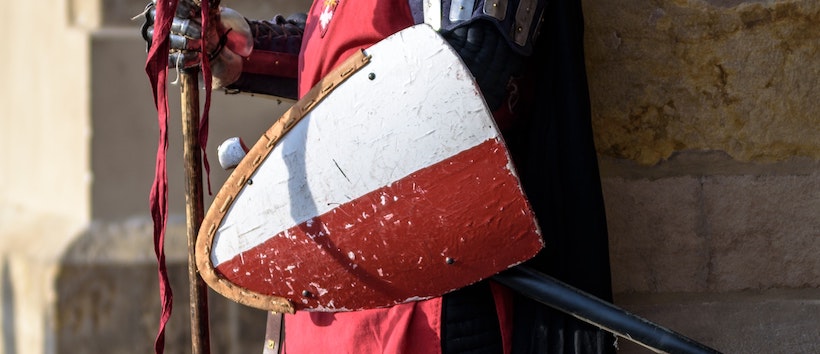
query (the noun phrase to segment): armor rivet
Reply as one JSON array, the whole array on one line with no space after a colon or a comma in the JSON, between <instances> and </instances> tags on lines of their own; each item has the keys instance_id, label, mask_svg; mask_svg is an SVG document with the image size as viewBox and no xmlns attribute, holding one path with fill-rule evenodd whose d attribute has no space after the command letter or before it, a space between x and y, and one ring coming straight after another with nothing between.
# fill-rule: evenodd
<instances>
[{"instance_id":1,"label":"armor rivet","mask_svg":"<svg viewBox=\"0 0 820 354\"><path fill-rule=\"evenodd\" d=\"M368 74L368 79L373 80L374 80L376 76L374 72L373 74L372 72Z\"/></svg>"},{"instance_id":2,"label":"armor rivet","mask_svg":"<svg viewBox=\"0 0 820 354\"><path fill-rule=\"evenodd\" d=\"M270 349L276 348L275 347L276 342L273 340L268 340L267 347Z\"/></svg>"},{"instance_id":3,"label":"armor rivet","mask_svg":"<svg viewBox=\"0 0 820 354\"><path fill-rule=\"evenodd\" d=\"M310 297L312 296L311 292L307 290L303 290L302 292L302 296L305 297Z\"/></svg>"},{"instance_id":4,"label":"armor rivet","mask_svg":"<svg viewBox=\"0 0 820 354\"><path fill-rule=\"evenodd\" d=\"M247 182L248 185L252 185L253 184L253 180L252 179L248 179Z\"/></svg>"},{"instance_id":5,"label":"armor rivet","mask_svg":"<svg viewBox=\"0 0 820 354\"><path fill-rule=\"evenodd\" d=\"M454 259L450 257L446 257L445 262L449 265L451 265L455 263L455 260Z\"/></svg>"}]
</instances>

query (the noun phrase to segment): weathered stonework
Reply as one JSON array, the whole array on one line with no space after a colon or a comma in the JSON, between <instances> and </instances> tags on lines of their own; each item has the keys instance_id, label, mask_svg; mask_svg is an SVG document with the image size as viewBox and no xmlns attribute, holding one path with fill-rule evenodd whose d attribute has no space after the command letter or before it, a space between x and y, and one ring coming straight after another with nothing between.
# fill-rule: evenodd
<instances>
[{"instance_id":1,"label":"weathered stonework","mask_svg":"<svg viewBox=\"0 0 820 354\"><path fill-rule=\"evenodd\" d=\"M157 333L158 311L161 307L158 286L156 261L151 250L150 230L152 226L150 220L142 219L119 224L95 224L66 249L54 279L55 294L53 319L55 352L69 352L79 354L112 353L149 353L153 351L153 340ZM264 335L265 311L239 305L211 291L208 296L209 339L213 353L250 353L261 352ZM191 353L190 309L184 224L177 223L170 225L166 244L168 271L174 298L174 307L166 329L165 354Z\"/></svg>"},{"instance_id":2,"label":"weathered stonework","mask_svg":"<svg viewBox=\"0 0 820 354\"><path fill-rule=\"evenodd\" d=\"M654 164L667 158L676 151L693 150L720 150L739 160L767 162L787 160L796 156L820 157L820 51L820 2L812 0L784 0L762 1L724 0L603 1L587 0L584 4L586 27L586 51L596 144L600 153L607 156L629 159L644 164Z\"/></svg>"},{"instance_id":3,"label":"weathered stonework","mask_svg":"<svg viewBox=\"0 0 820 354\"><path fill-rule=\"evenodd\" d=\"M718 292L780 288L820 287L820 233L820 220L815 216L820 208L820 172L794 174L793 166L789 175L773 165L758 166L750 163L738 163L729 158L700 153L693 156L676 156L658 166L646 167L633 166L632 174L605 175L602 181L606 201L613 283L615 293ZM691 165L694 160L707 161L713 168L699 170ZM613 172L612 161L604 161L601 166L605 171ZM662 166L666 177L654 175ZM818 164L810 164L812 168L817 172Z\"/></svg>"},{"instance_id":4,"label":"weathered stonework","mask_svg":"<svg viewBox=\"0 0 820 354\"><path fill-rule=\"evenodd\" d=\"M616 301L631 312L645 314L647 319L659 323L724 353L820 353L820 333L816 319L820 316L820 303L816 300L820 295L820 289L800 289L784 289L722 293L702 293L624 294L616 297ZM618 354L646 354L652 352L620 338Z\"/></svg>"}]
</instances>

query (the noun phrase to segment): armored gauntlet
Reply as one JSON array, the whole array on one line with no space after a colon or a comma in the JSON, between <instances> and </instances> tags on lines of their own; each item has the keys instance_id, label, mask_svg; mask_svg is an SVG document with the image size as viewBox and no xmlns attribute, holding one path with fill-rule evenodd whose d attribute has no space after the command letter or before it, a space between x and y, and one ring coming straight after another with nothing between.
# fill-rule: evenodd
<instances>
[{"instance_id":1,"label":"armored gauntlet","mask_svg":"<svg viewBox=\"0 0 820 354\"><path fill-rule=\"evenodd\" d=\"M224 87L236 81L242 71L243 59L251 54L253 47L253 39L248 22L238 13L232 9L221 7L217 9L215 16L218 21L203 34L199 15L201 10L198 6L188 1L181 1L178 6L172 24L169 37L170 43L169 66L180 69L194 67L200 64L202 53L206 53L210 60L214 87ZM151 1L146 7L144 14L145 21L142 27L142 35L150 47L153 36L155 14L155 2Z\"/></svg>"}]
</instances>

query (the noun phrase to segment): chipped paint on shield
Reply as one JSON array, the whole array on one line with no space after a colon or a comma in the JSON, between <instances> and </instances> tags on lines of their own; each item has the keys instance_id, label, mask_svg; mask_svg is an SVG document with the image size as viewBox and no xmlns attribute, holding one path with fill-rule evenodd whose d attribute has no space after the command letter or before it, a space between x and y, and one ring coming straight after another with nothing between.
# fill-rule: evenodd
<instances>
[{"instance_id":1,"label":"chipped paint on shield","mask_svg":"<svg viewBox=\"0 0 820 354\"><path fill-rule=\"evenodd\" d=\"M519 185L514 175L506 167L507 157L498 140L493 139L439 163L336 207L328 212L274 235L257 247L252 248L218 265L217 270L239 267L250 271L251 275L234 274L225 276L229 281L256 292L277 294L308 291L314 295L298 300L308 309L328 309L330 302L346 304L349 309L391 305L403 302L406 294L428 294L436 290L427 286L458 288L465 277L481 278L499 267L495 260L514 258L519 250L510 246L529 242L528 249L540 249L540 239L528 237L536 233L526 200L517 191ZM274 276L287 280L287 284L265 282L253 274L269 274L275 264L286 261L300 264ZM375 291L366 297L350 291L347 284L368 285ZM289 251L276 258L266 258L267 262L259 263L271 247ZM317 247L333 250L326 258L311 251ZM394 201L382 204L385 195L403 195ZM317 229L326 232L326 237L311 238ZM395 222L381 223L388 214ZM474 250L492 250L492 256ZM421 282L415 280L421 273L427 281ZM447 264L446 258L455 259L454 264ZM292 239L278 236L284 234L293 235ZM459 236L438 238L429 235ZM525 212L505 213L505 209Z\"/></svg>"},{"instance_id":2,"label":"chipped paint on shield","mask_svg":"<svg viewBox=\"0 0 820 354\"><path fill-rule=\"evenodd\" d=\"M298 311L344 311L380 307L437 296L487 277L534 256L543 247L536 221L522 190L501 136L469 72L437 33L422 24L399 33L365 51L371 56L369 64L338 86L281 139L248 178L254 183L241 186L220 222L207 255L220 280L259 296L286 297ZM230 295L241 296L242 291L233 291Z\"/></svg>"}]
</instances>

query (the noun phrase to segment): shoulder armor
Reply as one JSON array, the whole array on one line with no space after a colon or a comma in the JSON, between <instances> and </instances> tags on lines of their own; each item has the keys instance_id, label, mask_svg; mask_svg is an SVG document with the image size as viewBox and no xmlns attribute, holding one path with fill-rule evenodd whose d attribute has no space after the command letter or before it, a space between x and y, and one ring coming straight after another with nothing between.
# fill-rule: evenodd
<instances>
[{"instance_id":1,"label":"shoulder armor","mask_svg":"<svg viewBox=\"0 0 820 354\"><path fill-rule=\"evenodd\" d=\"M409 0L411 10L416 23L428 23L435 29L442 32L448 32L458 27L466 25L478 19L488 20L494 23L513 49L524 55L531 55L533 43L538 34L547 0Z\"/></svg>"}]
</instances>

